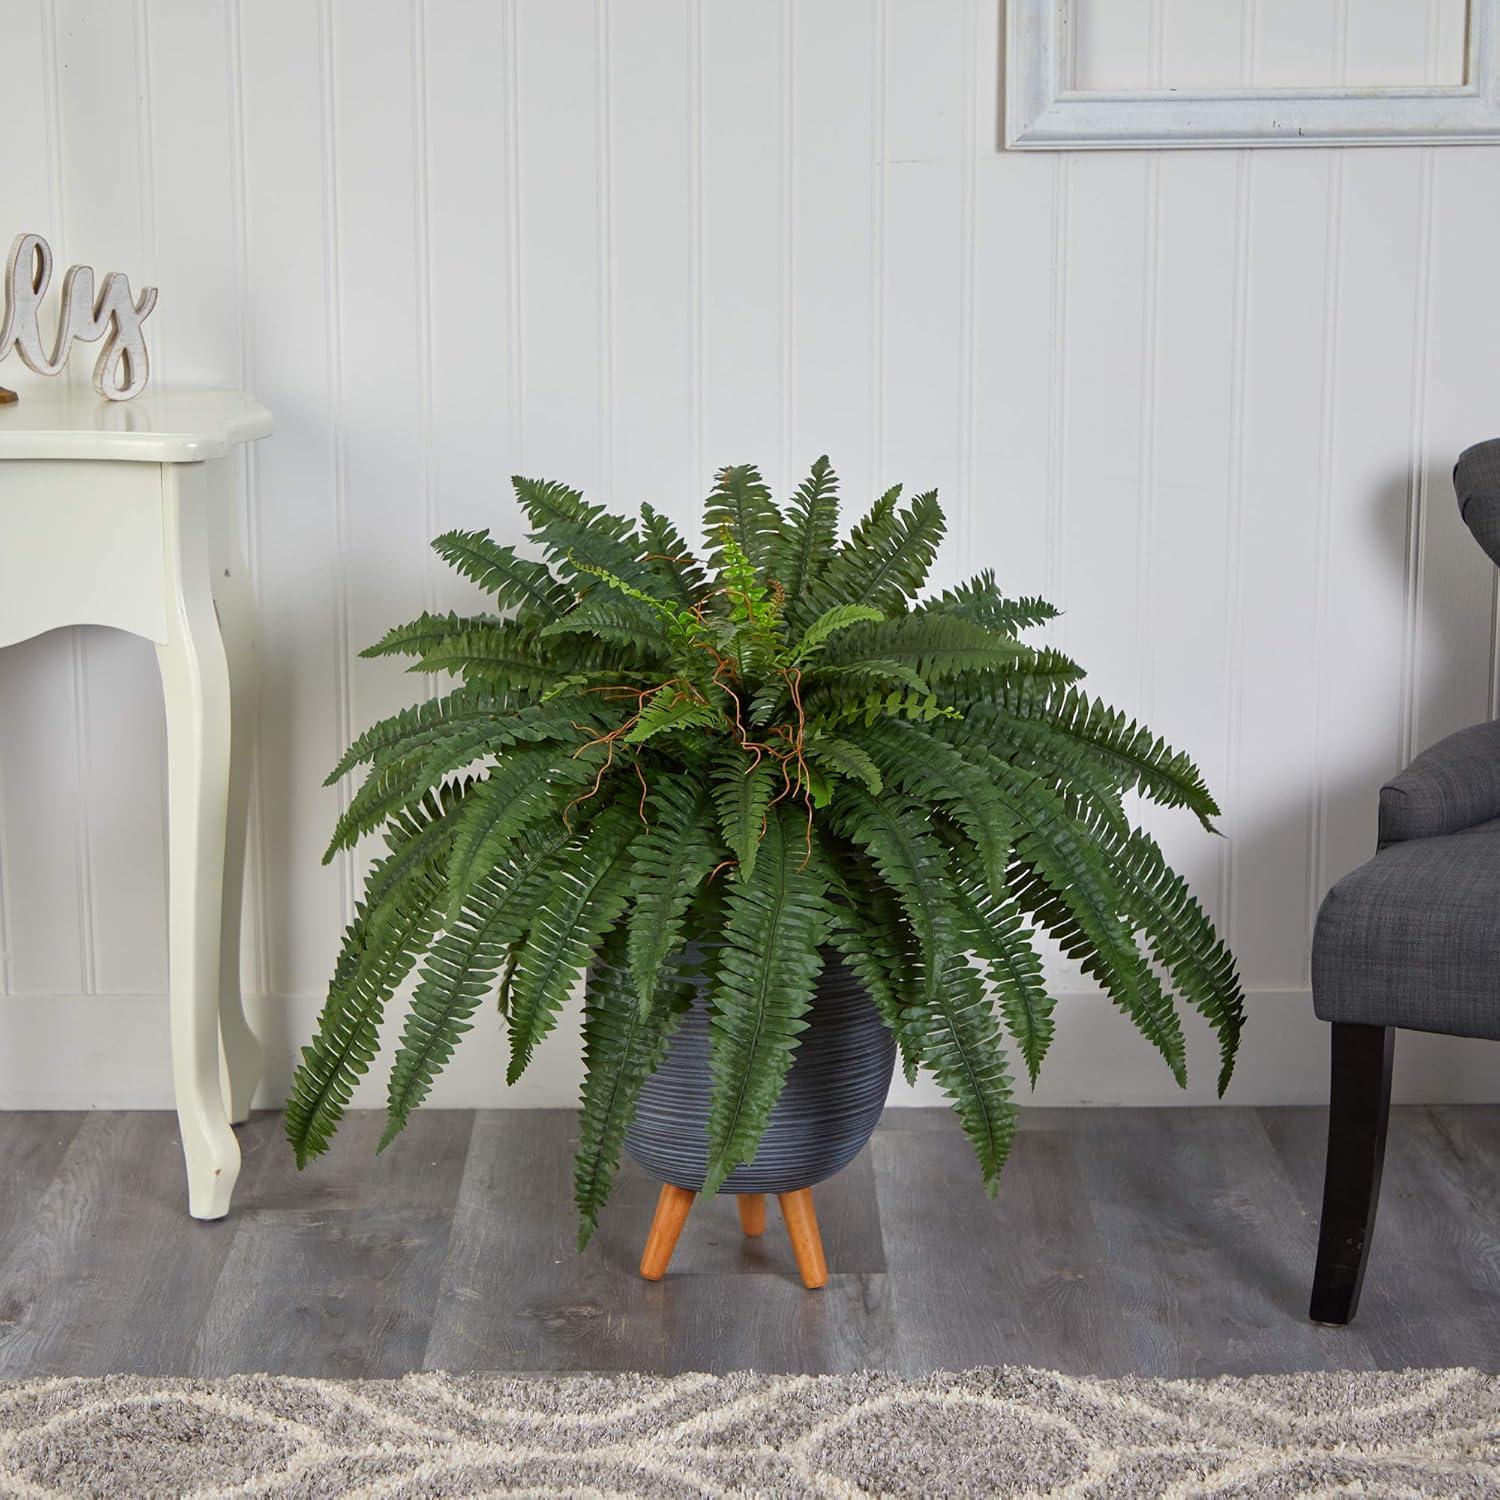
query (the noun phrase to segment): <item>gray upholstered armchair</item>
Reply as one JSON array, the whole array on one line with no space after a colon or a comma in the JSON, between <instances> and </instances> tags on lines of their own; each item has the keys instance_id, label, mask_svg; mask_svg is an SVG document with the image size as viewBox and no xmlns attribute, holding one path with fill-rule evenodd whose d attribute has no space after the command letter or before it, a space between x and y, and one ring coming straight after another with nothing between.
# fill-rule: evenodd
<instances>
[{"instance_id":1,"label":"gray upholstered armchair","mask_svg":"<svg viewBox=\"0 0 1500 1500\"><path fill-rule=\"evenodd\" d=\"M1320 910L1313 943L1312 978L1315 1013L1332 1024L1330 1125L1322 1220L1310 1316L1320 1322L1347 1324L1356 1311L1376 1213L1389 1109L1394 1036L1396 1028L1500 1039L1500 720L1457 732L1421 754L1380 791L1378 853L1331 888ZM1470 448L1459 458L1454 477L1462 518L1493 560L1500 562L1500 439Z\"/></svg>"}]
</instances>

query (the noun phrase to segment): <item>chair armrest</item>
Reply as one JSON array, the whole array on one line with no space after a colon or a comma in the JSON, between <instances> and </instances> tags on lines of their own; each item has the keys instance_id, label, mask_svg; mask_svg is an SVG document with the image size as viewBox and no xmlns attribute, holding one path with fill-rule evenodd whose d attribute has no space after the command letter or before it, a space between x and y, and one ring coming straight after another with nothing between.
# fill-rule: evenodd
<instances>
[{"instance_id":1,"label":"chair armrest","mask_svg":"<svg viewBox=\"0 0 1500 1500\"><path fill-rule=\"evenodd\" d=\"M1382 844L1455 833L1500 816L1500 720L1457 731L1421 753L1405 769L1381 787L1379 801L1379 840Z\"/></svg>"},{"instance_id":2,"label":"chair armrest","mask_svg":"<svg viewBox=\"0 0 1500 1500\"><path fill-rule=\"evenodd\" d=\"M1476 539L1493 560L1500 564L1500 438L1473 445L1461 454L1454 469L1454 484L1462 519Z\"/></svg>"}]
</instances>

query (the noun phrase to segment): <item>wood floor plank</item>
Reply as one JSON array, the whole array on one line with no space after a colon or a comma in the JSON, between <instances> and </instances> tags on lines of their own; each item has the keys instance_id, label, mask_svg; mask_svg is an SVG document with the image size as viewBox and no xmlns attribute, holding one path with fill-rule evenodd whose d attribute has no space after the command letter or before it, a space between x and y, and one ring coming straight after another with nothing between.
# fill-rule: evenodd
<instances>
[{"instance_id":1,"label":"wood floor plank","mask_svg":"<svg viewBox=\"0 0 1500 1500\"><path fill-rule=\"evenodd\" d=\"M450 1221L447 1215L373 1207L357 1211L323 1210L260 1211L249 1216L236 1233L216 1289L187 1354L186 1374L208 1376L250 1371L343 1378L395 1377L420 1367L430 1332L438 1281L446 1254Z\"/></svg>"},{"instance_id":2,"label":"wood floor plank","mask_svg":"<svg viewBox=\"0 0 1500 1500\"><path fill-rule=\"evenodd\" d=\"M1030 1130L1019 1135L996 1201L986 1197L969 1145L950 1116L939 1125L878 1132L874 1144L881 1219L896 1322L898 1367L905 1373L999 1363L1040 1364L1067 1371L1115 1374L1131 1368L1130 1348L1122 1330L1112 1274L1092 1220L1072 1139L1053 1131Z\"/></svg>"},{"instance_id":3,"label":"wood floor plank","mask_svg":"<svg viewBox=\"0 0 1500 1500\"><path fill-rule=\"evenodd\" d=\"M1392 1109L1381 1195L1360 1307L1348 1333L1357 1333L1381 1368L1470 1364L1489 1369L1500 1368L1498 1247L1500 1226L1457 1187L1445 1167L1446 1148L1430 1138L1421 1108L1403 1107ZM1265 1122L1312 1223L1320 1213L1327 1110L1280 1109L1264 1111ZM1310 1288L1312 1258L1305 1258L1305 1277Z\"/></svg>"},{"instance_id":4,"label":"wood floor plank","mask_svg":"<svg viewBox=\"0 0 1500 1500\"><path fill-rule=\"evenodd\" d=\"M1324 1110L1202 1110L1028 1110L997 1202L985 1198L969 1149L948 1111L893 1112L864 1157L816 1192L832 1280L820 1293L803 1290L774 1205L764 1237L746 1240L727 1197L696 1204L665 1282L649 1285L636 1272L657 1184L627 1163L592 1247L578 1257L571 1197L573 1111L421 1112L389 1152L376 1156L380 1114L351 1114L329 1157L298 1174L273 1113L239 1128L245 1163L230 1220L211 1225L189 1220L176 1122L170 1112L6 1116L0 1137L0 1378L57 1373L209 1373L257 1369L390 1376L415 1368L581 1371L929 1369L1011 1361L1099 1374L1465 1364L1500 1369L1500 1107L1394 1110L1383 1198L1362 1309L1350 1330L1316 1329L1305 1319L1323 1169Z\"/></svg>"},{"instance_id":5,"label":"wood floor plank","mask_svg":"<svg viewBox=\"0 0 1500 1500\"><path fill-rule=\"evenodd\" d=\"M1305 1319L1306 1271L1316 1235L1255 1112L1209 1107L1114 1111L1110 1120L1066 1118L1068 1133L1087 1136L1082 1183L1108 1257L1109 1272L1131 1341L1133 1368L1145 1374L1179 1377L1335 1367L1365 1369L1374 1361L1358 1332L1323 1329Z\"/></svg>"},{"instance_id":6,"label":"wood floor plank","mask_svg":"<svg viewBox=\"0 0 1500 1500\"><path fill-rule=\"evenodd\" d=\"M211 1376L241 1370L362 1378L396 1375L421 1367L473 1128L471 1111L419 1111L384 1153L375 1152L385 1120L378 1112L360 1111L347 1117L328 1154L299 1173L276 1114L256 1115L241 1131L244 1166L235 1201L235 1234L212 1298L188 1352L188 1373Z\"/></svg>"},{"instance_id":7,"label":"wood floor plank","mask_svg":"<svg viewBox=\"0 0 1500 1500\"><path fill-rule=\"evenodd\" d=\"M657 1188L638 1168L625 1167L593 1243L582 1256L577 1254L571 1200L572 1150L576 1116L564 1111L485 1112L478 1116L425 1364L435 1369L643 1371L648 1373L745 1368L747 1359L764 1369L855 1368L883 1361L892 1329L879 1273L837 1272L824 1293L801 1289L790 1254L773 1241L774 1223L761 1243L743 1244L733 1205L724 1200L695 1206L666 1280L648 1284L636 1269ZM858 1194L857 1174L847 1188L825 1191L835 1232L845 1242L842 1205Z\"/></svg>"},{"instance_id":8,"label":"wood floor plank","mask_svg":"<svg viewBox=\"0 0 1500 1500\"><path fill-rule=\"evenodd\" d=\"M15 1237L28 1231L39 1205L76 1133L87 1116L86 1112L52 1112L30 1111L7 1114L0 1121L0 1227L0 1265L4 1264L14 1249Z\"/></svg>"},{"instance_id":9,"label":"wood floor plank","mask_svg":"<svg viewBox=\"0 0 1500 1500\"><path fill-rule=\"evenodd\" d=\"M388 1209L449 1213L455 1203L466 1160L474 1117L470 1110L419 1109L385 1152L376 1152L386 1119L380 1111L362 1110L347 1114L327 1153L299 1171L277 1112L258 1112L238 1130L243 1166L234 1199L234 1213L241 1215L259 1210L286 1212L301 1209L356 1209L376 1205Z\"/></svg>"},{"instance_id":10,"label":"wood floor plank","mask_svg":"<svg viewBox=\"0 0 1500 1500\"><path fill-rule=\"evenodd\" d=\"M187 1217L184 1169L174 1115L162 1112L92 1114L78 1127L31 1219L0 1268L0 1376L118 1372L167 1373L181 1369L185 1351L210 1300L234 1233L233 1221L199 1222Z\"/></svg>"}]
</instances>

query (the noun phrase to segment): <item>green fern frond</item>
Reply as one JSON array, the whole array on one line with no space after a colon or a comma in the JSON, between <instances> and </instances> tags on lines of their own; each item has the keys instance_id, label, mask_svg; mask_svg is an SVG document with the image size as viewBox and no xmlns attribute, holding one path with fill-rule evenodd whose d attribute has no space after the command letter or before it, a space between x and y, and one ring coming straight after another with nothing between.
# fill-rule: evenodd
<instances>
[{"instance_id":1,"label":"green fern frond","mask_svg":"<svg viewBox=\"0 0 1500 1500\"><path fill-rule=\"evenodd\" d=\"M838 536L838 479L826 454L813 463L813 471L798 485L787 510L786 522L771 552L768 571L780 585L786 602L787 618L800 622L802 597L831 563Z\"/></svg>"},{"instance_id":2,"label":"green fern frond","mask_svg":"<svg viewBox=\"0 0 1500 1500\"><path fill-rule=\"evenodd\" d=\"M575 601L569 591L539 562L518 557L513 547L495 544L488 530L455 530L442 534L432 542L433 549L443 560L495 598L501 608L516 608L529 618L545 622L559 617Z\"/></svg>"},{"instance_id":3,"label":"green fern frond","mask_svg":"<svg viewBox=\"0 0 1500 1500\"><path fill-rule=\"evenodd\" d=\"M1033 1088L1055 1032L1054 1020L1055 1000L1047 989L1042 964L1034 945L1034 934L1009 890L994 891L976 861L961 850L953 851L956 868L955 883L965 938L982 961L991 987L999 1001L1007 1029L1021 1051Z\"/></svg>"},{"instance_id":4,"label":"green fern frond","mask_svg":"<svg viewBox=\"0 0 1500 1500\"><path fill-rule=\"evenodd\" d=\"M798 488L789 505L789 513L768 565L770 574L781 584L789 610L795 610L806 592L825 571L835 552L838 517L838 481L825 454L816 460L809 476Z\"/></svg>"},{"instance_id":5,"label":"green fern frond","mask_svg":"<svg viewBox=\"0 0 1500 1500\"><path fill-rule=\"evenodd\" d=\"M557 825L533 830L505 864L472 885L460 913L447 919L443 934L432 947L414 992L389 1081L386 1126L378 1149L384 1150L404 1127L412 1110L425 1099L438 1073L445 1066L461 1037L471 1029L469 1020L493 986L528 921L539 885L553 873L573 840L565 828Z\"/></svg>"},{"instance_id":6,"label":"green fern frond","mask_svg":"<svg viewBox=\"0 0 1500 1500\"><path fill-rule=\"evenodd\" d=\"M506 1081L513 1084L524 1070L537 1042L551 1030L564 1000L603 937L623 913L628 899L632 843L642 831L635 809L621 807L604 812L582 835L535 904L527 938L515 968L510 1005L511 1060Z\"/></svg>"},{"instance_id":7,"label":"green fern frond","mask_svg":"<svg viewBox=\"0 0 1500 1500\"><path fill-rule=\"evenodd\" d=\"M819 734L808 739L804 753L809 762L831 773L848 777L861 783L872 794L879 795L883 788L883 779L879 767L864 749L850 739L834 735Z\"/></svg>"},{"instance_id":8,"label":"green fern frond","mask_svg":"<svg viewBox=\"0 0 1500 1500\"><path fill-rule=\"evenodd\" d=\"M1089 976L1094 977L1149 1041L1161 1052L1180 1086L1186 1086L1185 1049L1179 1019L1119 915L1124 903L1109 864L1101 849L1068 813L1064 805L1035 778L1008 766L1001 771L1002 789L1025 828L1017 843L1010 885L1022 909L1032 914Z\"/></svg>"},{"instance_id":9,"label":"green fern frond","mask_svg":"<svg viewBox=\"0 0 1500 1500\"><path fill-rule=\"evenodd\" d=\"M725 467L717 474L715 486L705 502L704 519L705 535L709 543L711 566L721 571L726 563L725 536L733 541L757 571L764 569L781 526L781 517L757 468L751 464Z\"/></svg>"},{"instance_id":10,"label":"green fern frond","mask_svg":"<svg viewBox=\"0 0 1500 1500\"><path fill-rule=\"evenodd\" d=\"M928 614L916 614L862 625L845 633L827 652L828 665L839 667L867 667L874 663L895 662L911 669L927 682L935 684L960 672L1001 670L1027 653L1012 639L967 620Z\"/></svg>"},{"instance_id":11,"label":"green fern frond","mask_svg":"<svg viewBox=\"0 0 1500 1500\"><path fill-rule=\"evenodd\" d=\"M955 1110L978 1158L986 1191L993 1197L998 1189L999 1175L1010 1152L1015 1132L1016 1112L1000 1031L983 991L979 976L964 957L952 956L943 964L935 990L920 1004L907 1013L907 1027L928 1066L954 1104Z\"/></svg>"},{"instance_id":12,"label":"green fern frond","mask_svg":"<svg viewBox=\"0 0 1500 1500\"><path fill-rule=\"evenodd\" d=\"M366 659L394 656L423 657L438 647L445 641L468 632L503 623L496 615L463 616L451 611L444 616L425 612L413 621L394 627L376 643L363 649L359 654Z\"/></svg>"},{"instance_id":13,"label":"green fern frond","mask_svg":"<svg viewBox=\"0 0 1500 1500\"><path fill-rule=\"evenodd\" d=\"M997 787L993 778L946 742L922 728L898 719L888 719L865 728L850 729L849 738L869 754L886 782L920 800L943 808L958 822L979 853L992 890L1002 888L1019 826L1011 807Z\"/></svg>"},{"instance_id":14,"label":"green fern frond","mask_svg":"<svg viewBox=\"0 0 1500 1500\"><path fill-rule=\"evenodd\" d=\"M1161 849L1149 835L1137 829L1121 844L1112 842L1113 872L1123 895L1124 915L1142 928L1153 957L1167 971L1176 990L1208 1020L1218 1039L1221 1063L1217 1089L1221 1097L1230 1082L1244 1021L1244 999L1234 958L1182 878L1168 867Z\"/></svg>"},{"instance_id":15,"label":"green fern frond","mask_svg":"<svg viewBox=\"0 0 1500 1500\"><path fill-rule=\"evenodd\" d=\"M683 917L707 876L724 858L714 803L705 779L695 775L662 778L646 800L649 829L634 843L634 899L629 916L628 959L641 1006L649 1009L655 1003L658 980L669 957L678 952L684 940Z\"/></svg>"},{"instance_id":16,"label":"green fern frond","mask_svg":"<svg viewBox=\"0 0 1500 1500\"><path fill-rule=\"evenodd\" d=\"M706 729L718 725L724 716L698 694L669 683L659 689L642 709L634 725L624 738L629 744L641 744L659 735Z\"/></svg>"},{"instance_id":17,"label":"green fern frond","mask_svg":"<svg viewBox=\"0 0 1500 1500\"><path fill-rule=\"evenodd\" d=\"M803 633L792 650L793 664L803 664L836 633L862 623L878 622L884 618L880 611L862 604L839 604L826 609Z\"/></svg>"},{"instance_id":18,"label":"green fern frond","mask_svg":"<svg viewBox=\"0 0 1500 1500\"><path fill-rule=\"evenodd\" d=\"M650 571L640 559L641 545L633 523L584 500L580 492L560 483L513 476L512 481L518 501L532 526L531 537L575 587L589 588L591 582L581 571L580 564L602 568L631 583L647 587Z\"/></svg>"},{"instance_id":19,"label":"green fern frond","mask_svg":"<svg viewBox=\"0 0 1500 1500\"><path fill-rule=\"evenodd\" d=\"M638 1003L621 949L623 934L618 929L605 937L586 990L583 1026L584 1076L574 1177L575 1201L580 1217L578 1249L586 1248L609 1195L626 1134L644 1082L660 1064L670 1037L685 1008L687 998L680 986L665 986L667 992L649 1003Z\"/></svg>"},{"instance_id":20,"label":"green fern frond","mask_svg":"<svg viewBox=\"0 0 1500 1500\"><path fill-rule=\"evenodd\" d=\"M1042 625L1058 617L1060 612L1052 605L1039 597L1008 598L1000 591L993 569L985 569L971 579L936 596L922 605L922 611L956 615L1008 636Z\"/></svg>"},{"instance_id":21,"label":"green fern frond","mask_svg":"<svg viewBox=\"0 0 1500 1500\"><path fill-rule=\"evenodd\" d=\"M865 603L890 615L900 614L921 589L944 534L945 522L934 491L917 496L904 511L896 511L894 501L899 489L886 493L838 550L823 575L807 593L807 601L819 611L837 603Z\"/></svg>"},{"instance_id":22,"label":"green fern frond","mask_svg":"<svg viewBox=\"0 0 1500 1500\"><path fill-rule=\"evenodd\" d=\"M662 597L687 607L698 605L708 596L710 586L702 567L690 552L680 533L670 519L656 511L648 502L641 505L641 531L644 549L642 559Z\"/></svg>"},{"instance_id":23,"label":"green fern frond","mask_svg":"<svg viewBox=\"0 0 1500 1500\"><path fill-rule=\"evenodd\" d=\"M733 752L719 758L712 767L712 794L724 840L737 861L737 879L747 881L753 873L770 802L785 780L776 763L767 756L755 762L746 754Z\"/></svg>"},{"instance_id":24,"label":"green fern frond","mask_svg":"<svg viewBox=\"0 0 1500 1500\"><path fill-rule=\"evenodd\" d=\"M1191 760L1127 716L1073 687L1052 691L1009 691L997 698L996 705L1011 722L1011 733L1043 753L1061 757L1084 752L1110 765L1122 790L1137 789L1161 805L1189 807L1210 832L1220 811ZM984 704L976 706L976 723L984 723L994 711Z\"/></svg>"},{"instance_id":25,"label":"green fern frond","mask_svg":"<svg viewBox=\"0 0 1500 1500\"><path fill-rule=\"evenodd\" d=\"M512 621L473 625L446 636L425 651L410 671L456 674L468 681L481 680L501 690L542 694L573 676L574 662L559 660L559 654L542 646L533 630Z\"/></svg>"},{"instance_id":26,"label":"green fern frond","mask_svg":"<svg viewBox=\"0 0 1500 1500\"><path fill-rule=\"evenodd\" d=\"M630 648L637 657L647 660L663 660L672 654L674 643L671 626L659 613L647 609L625 596L599 589L582 601L577 607L541 631L542 638L582 635Z\"/></svg>"},{"instance_id":27,"label":"green fern frond","mask_svg":"<svg viewBox=\"0 0 1500 1500\"><path fill-rule=\"evenodd\" d=\"M303 1048L284 1113L284 1127L299 1169L326 1150L360 1078L366 1074L376 1054L385 1006L436 933L447 887L438 864L424 862L391 887L377 910L361 904L348 930L313 1041Z\"/></svg>"},{"instance_id":28,"label":"green fern frond","mask_svg":"<svg viewBox=\"0 0 1500 1500\"><path fill-rule=\"evenodd\" d=\"M505 862L511 844L531 823L560 814L566 802L577 797L595 778L604 753L595 748L583 756L560 751L554 746L536 746L512 751L488 775L475 783L461 813L453 820L453 847L449 860L450 916L457 916L476 883ZM575 827L584 820L582 816L573 821Z\"/></svg>"},{"instance_id":29,"label":"green fern frond","mask_svg":"<svg viewBox=\"0 0 1500 1500\"><path fill-rule=\"evenodd\" d=\"M711 1098L708 1123L709 1162L703 1192L715 1193L736 1166L752 1159L786 1076L821 967L819 948L830 926L824 886L807 862L805 823L790 808L772 808L753 872L726 891L727 917L711 1001L710 1040Z\"/></svg>"}]
</instances>

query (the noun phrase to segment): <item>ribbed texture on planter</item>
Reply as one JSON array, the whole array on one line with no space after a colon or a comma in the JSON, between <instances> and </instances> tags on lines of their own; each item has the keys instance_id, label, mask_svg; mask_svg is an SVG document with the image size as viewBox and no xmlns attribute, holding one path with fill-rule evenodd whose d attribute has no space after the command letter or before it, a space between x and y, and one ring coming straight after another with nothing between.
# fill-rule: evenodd
<instances>
[{"instance_id":1,"label":"ribbed texture on planter","mask_svg":"<svg viewBox=\"0 0 1500 1500\"><path fill-rule=\"evenodd\" d=\"M824 949L824 965L791 1068L754 1160L734 1170L720 1191L731 1193L783 1193L813 1186L846 1166L866 1144L882 1112L894 1067L896 1046L863 988L834 951ZM696 1192L701 1190L707 1171L707 1125L711 1088L709 1065L709 1009L703 990L683 1017L660 1068L644 1085L625 1149L656 1179Z\"/></svg>"}]
</instances>

